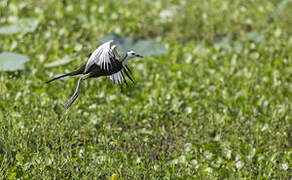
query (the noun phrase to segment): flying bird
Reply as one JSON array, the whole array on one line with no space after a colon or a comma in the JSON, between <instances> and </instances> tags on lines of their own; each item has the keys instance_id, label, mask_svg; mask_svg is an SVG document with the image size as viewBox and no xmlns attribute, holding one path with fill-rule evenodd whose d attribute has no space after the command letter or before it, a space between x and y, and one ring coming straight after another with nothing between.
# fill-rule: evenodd
<instances>
[{"instance_id":1,"label":"flying bird","mask_svg":"<svg viewBox=\"0 0 292 180\"><path fill-rule=\"evenodd\" d=\"M127 52L126 52L124 56L120 56L117 52L117 46L113 44L113 40L109 40L111 41L106 42L98 47L94 52L90 54L87 63L82 66L78 69L74 71L54 78L45 83L49 83L56 80L64 77L69 76L84 75L79 78L75 92L69 100L65 107L67 109L72 105L79 95L79 91L81 83L86 79L91 78L97 78L103 76L109 77L112 82L118 84L122 90L123 82L128 86L125 76L126 76L134 83L132 76L132 72L127 65L128 60L135 57L144 58L132 50Z\"/></svg>"}]
</instances>

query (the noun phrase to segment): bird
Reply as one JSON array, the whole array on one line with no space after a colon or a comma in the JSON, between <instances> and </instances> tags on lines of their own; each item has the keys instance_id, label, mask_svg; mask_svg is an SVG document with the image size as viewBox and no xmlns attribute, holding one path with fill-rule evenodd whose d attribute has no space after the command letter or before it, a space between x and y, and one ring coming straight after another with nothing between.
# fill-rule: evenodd
<instances>
[{"instance_id":1,"label":"bird","mask_svg":"<svg viewBox=\"0 0 292 180\"><path fill-rule=\"evenodd\" d=\"M93 52L88 55L89 57L87 63L82 66L75 71L58 76L44 83L51 83L51 82L64 77L71 76L82 75L78 80L76 89L72 96L64 107L67 109L75 102L79 95L79 90L82 82L89 78L97 78L103 76L107 76L114 84L118 84L122 92L122 87L123 83L129 86L126 80L125 75L134 83L133 77L133 73L127 65L128 60L132 58L138 57L139 58L143 58L143 56L138 54L132 50L127 51L124 56L120 56L117 51L117 45L115 45L113 39L102 44L96 48Z\"/></svg>"}]
</instances>

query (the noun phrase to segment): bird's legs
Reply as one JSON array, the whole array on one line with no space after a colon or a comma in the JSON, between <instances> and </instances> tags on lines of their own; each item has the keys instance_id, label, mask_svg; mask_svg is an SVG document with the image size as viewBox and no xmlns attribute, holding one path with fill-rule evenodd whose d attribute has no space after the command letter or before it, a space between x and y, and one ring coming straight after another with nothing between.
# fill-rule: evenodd
<instances>
[{"instance_id":1,"label":"bird's legs","mask_svg":"<svg viewBox=\"0 0 292 180\"><path fill-rule=\"evenodd\" d=\"M89 76L90 75L87 75L80 77L78 81L76 89L74 93L71 98L70 98L68 102L65 106L66 109L68 109L74 102L78 97L79 96L79 92L80 86L83 80L87 79Z\"/></svg>"}]
</instances>

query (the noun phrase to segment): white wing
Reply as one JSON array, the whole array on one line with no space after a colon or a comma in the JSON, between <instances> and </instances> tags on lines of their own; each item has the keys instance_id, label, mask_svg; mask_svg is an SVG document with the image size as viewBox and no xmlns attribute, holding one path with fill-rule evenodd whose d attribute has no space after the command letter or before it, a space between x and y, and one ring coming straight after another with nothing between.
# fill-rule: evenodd
<instances>
[{"instance_id":1,"label":"white wing","mask_svg":"<svg viewBox=\"0 0 292 180\"><path fill-rule=\"evenodd\" d=\"M114 45L112 46L113 39L99 46L91 55L87 63L85 68L85 72L87 72L90 67L94 64L98 65L99 66L103 69L105 70L109 70L110 65L111 67L111 63L110 59L114 57L115 59L117 54L116 50L116 46Z\"/></svg>"},{"instance_id":2,"label":"white wing","mask_svg":"<svg viewBox=\"0 0 292 180\"><path fill-rule=\"evenodd\" d=\"M123 85L121 84L125 81L124 76L123 76L121 71L118 72L113 74L109 76L108 76L112 82L118 84L119 85Z\"/></svg>"}]
</instances>

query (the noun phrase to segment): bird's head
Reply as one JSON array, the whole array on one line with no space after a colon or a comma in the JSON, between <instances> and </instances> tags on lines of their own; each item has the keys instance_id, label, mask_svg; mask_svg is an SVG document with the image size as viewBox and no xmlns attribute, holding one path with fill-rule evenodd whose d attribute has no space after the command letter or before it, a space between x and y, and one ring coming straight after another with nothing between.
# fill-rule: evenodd
<instances>
[{"instance_id":1,"label":"bird's head","mask_svg":"<svg viewBox=\"0 0 292 180\"><path fill-rule=\"evenodd\" d=\"M144 57L138 54L132 50L130 51L128 51L127 54L128 58L132 58L137 57L142 58Z\"/></svg>"}]
</instances>

